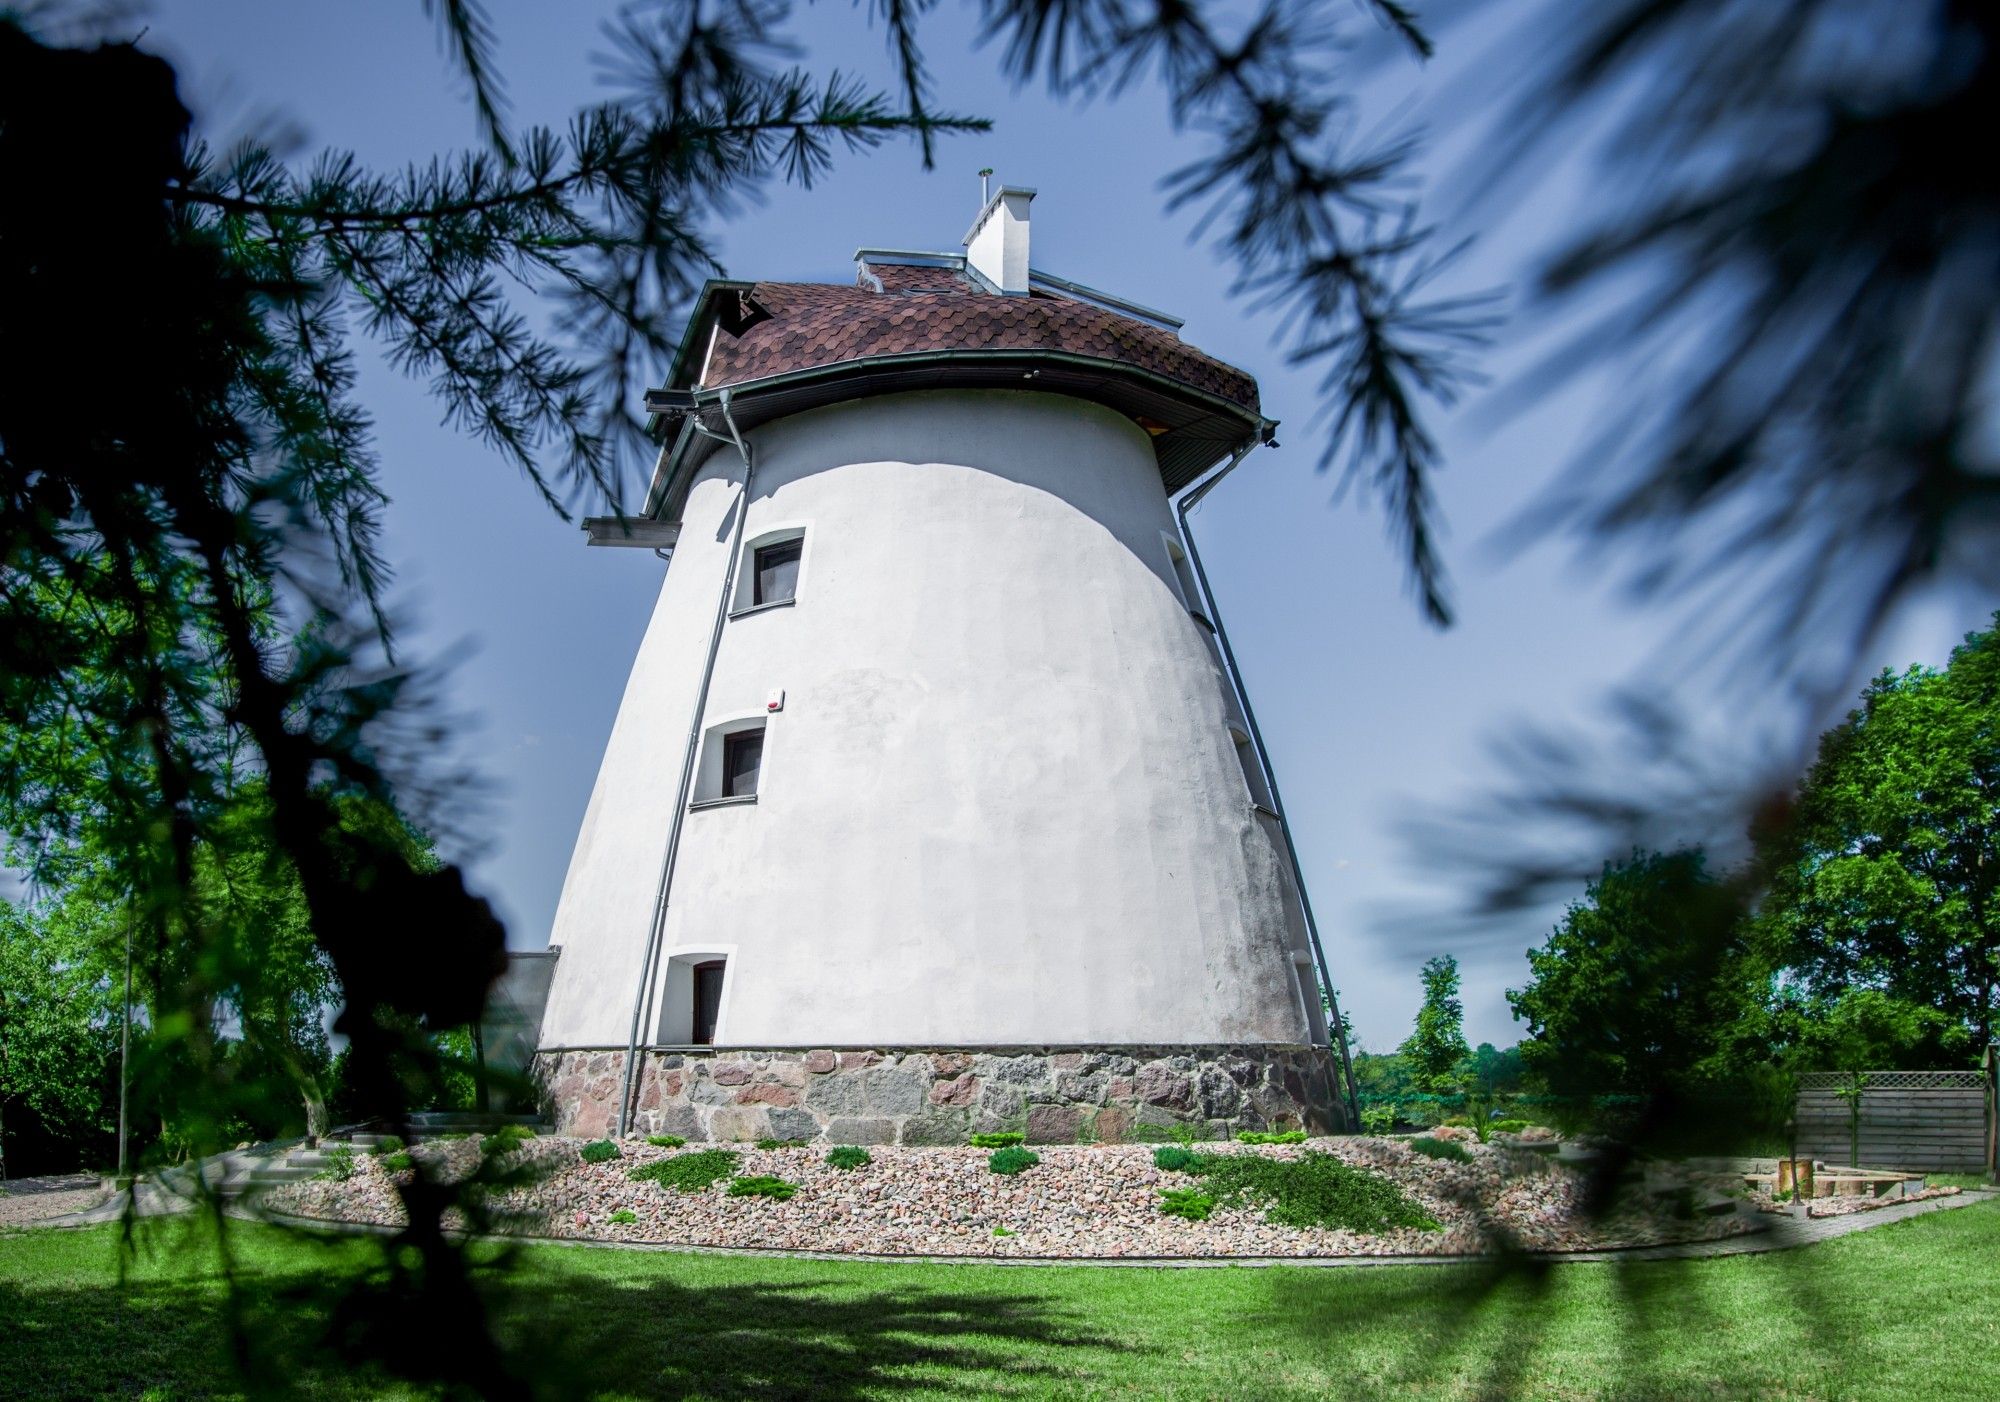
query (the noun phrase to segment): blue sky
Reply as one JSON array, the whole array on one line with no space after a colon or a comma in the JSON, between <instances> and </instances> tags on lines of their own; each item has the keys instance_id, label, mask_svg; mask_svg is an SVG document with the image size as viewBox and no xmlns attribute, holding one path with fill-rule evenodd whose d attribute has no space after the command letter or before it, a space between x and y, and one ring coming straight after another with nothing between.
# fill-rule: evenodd
<instances>
[{"instance_id":1,"label":"blue sky","mask_svg":"<svg viewBox=\"0 0 2000 1402\"><path fill-rule=\"evenodd\" d=\"M733 277L848 281L858 245L953 249L978 205L978 168L1035 189L1033 252L1037 267L1184 316L1187 340L1255 373L1284 447L1257 454L1195 514L1197 534L1278 770L1337 981L1365 1046L1385 1050L1408 1033L1424 958L1455 952L1464 967L1468 1033L1504 1044L1518 1037L1503 1000L1560 907L1474 940L1440 917L1456 888L1414 854L1399 828L1415 812L1462 803L1497 774L1485 743L1511 721L1587 727L1606 688L1635 678L1656 692L1679 680L1646 670L1674 620L1621 601L1612 578L1552 545L1523 555L1495 548L1490 535L1527 504L1626 387L1602 372L1509 416L1495 412L1549 329L1514 320L1485 360L1492 386L1437 422L1450 467L1440 484L1461 623L1443 634L1422 623L1376 513L1316 472L1315 383L1286 365L1272 325L1228 297L1229 268L1193 237L1193 216L1168 216L1158 182L1203 147L1172 129L1159 92L1142 86L1113 103L1076 107L1004 83L993 51L976 49L970 9L943 6L927 30L942 106L996 119L991 135L944 141L932 172L910 146L840 160L831 179L809 191L784 186L713 233ZM460 718L455 755L486 783L478 848L456 852L505 917L516 948L544 944L598 759L659 582L660 566L646 552L588 551L505 464L445 427L423 390L369 359L361 395L376 417L392 496L385 541L411 652L452 662L443 699ZM174 0L153 7L144 44L180 66L184 94L213 135L260 128L277 116L302 131L301 153L336 145L387 168L474 140L473 119L417 0ZM1457 26L1428 70L1393 57L1368 69L1367 121L1426 125L1440 134L1426 168L1447 239L1475 239L1450 286L1520 288L1592 186L1578 157L1547 170L1540 194L1497 219L1457 197L1497 83L1491 35ZM558 122L603 94L593 63L612 4L519 2L492 6L514 122ZM855 9L829 4L806 10L796 29L813 65L891 78L881 41ZM1937 606L1911 617L1882 651L1881 662L1937 661L1981 613ZM1696 712L1719 716L1721 703L1695 694Z\"/></svg>"}]
</instances>

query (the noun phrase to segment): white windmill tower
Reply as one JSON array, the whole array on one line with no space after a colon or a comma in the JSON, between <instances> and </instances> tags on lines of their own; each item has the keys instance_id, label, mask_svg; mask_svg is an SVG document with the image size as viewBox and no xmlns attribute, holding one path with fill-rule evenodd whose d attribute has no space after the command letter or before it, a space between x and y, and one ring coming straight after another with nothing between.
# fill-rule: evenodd
<instances>
[{"instance_id":1,"label":"white windmill tower","mask_svg":"<svg viewBox=\"0 0 2000 1402\"><path fill-rule=\"evenodd\" d=\"M648 397L664 448L640 520L592 522L595 540L671 547L671 564L628 684L572 859L550 943L561 948L538 1043L537 1073L565 1131L665 1130L692 1138L823 1137L839 1142L957 1143L972 1129L1025 1128L1033 1140L1122 1139L1146 1123L1339 1124L1341 1051L1320 1008L1324 968L1273 787L1173 500L1186 505L1271 433L1251 377L1182 343L1176 320L1030 268L1028 189L1002 188L984 204L959 256L861 250L853 285L714 281L704 290L665 387Z\"/></svg>"}]
</instances>

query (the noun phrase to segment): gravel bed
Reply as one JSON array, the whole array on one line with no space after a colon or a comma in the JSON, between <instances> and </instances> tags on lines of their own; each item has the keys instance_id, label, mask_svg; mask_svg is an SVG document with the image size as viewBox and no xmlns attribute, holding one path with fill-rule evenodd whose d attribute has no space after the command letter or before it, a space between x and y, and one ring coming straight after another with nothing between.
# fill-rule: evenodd
<instances>
[{"instance_id":1,"label":"gravel bed","mask_svg":"<svg viewBox=\"0 0 2000 1402\"><path fill-rule=\"evenodd\" d=\"M1399 1229L1373 1234L1267 1224L1262 1206L1217 1207L1205 1222L1185 1221L1159 1212L1161 1188L1200 1186L1198 1179L1153 1167L1153 1145L1037 1146L1041 1164L1011 1178L988 1171L988 1151L965 1148L870 1147L874 1161L858 1170L840 1171L825 1164L826 1147L764 1150L737 1144L739 1175L773 1175L799 1185L789 1201L727 1196L727 1179L697 1194L628 1179L629 1170L677 1152L625 1141L621 1160L586 1166L577 1157L580 1140L534 1140L509 1160L538 1169L534 1183L492 1195L488 1205L500 1229L545 1236L666 1244L897 1255L1120 1258L1150 1257L1460 1255L1492 1250L1498 1232L1522 1249L1543 1252L1601 1249L1719 1238L1753 1229L1736 1214L1682 1220L1641 1203L1595 1223L1580 1215L1584 1177L1541 1153L1469 1144L1470 1164L1427 1159L1395 1141L1343 1136L1295 1146L1202 1145L1206 1149L1290 1159L1310 1147L1391 1178L1442 1225L1442 1231ZM286 1185L263 1197L268 1207L297 1216L396 1225L403 1219L392 1181L374 1158L361 1157L353 1178ZM468 1174L480 1159L476 1140L418 1146L425 1164L448 1178ZM620 1210L634 1214L629 1224L609 1220Z\"/></svg>"},{"instance_id":2,"label":"gravel bed","mask_svg":"<svg viewBox=\"0 0 2000 1402\"><path fill-rule=\"evenodd\" d=\"M47 1177L18 1179L0 1182L0 1226L23 1226L94 1207L107 1196L100 1181L95 1175L74 1174Z\"/></svg>"}]
</instances>

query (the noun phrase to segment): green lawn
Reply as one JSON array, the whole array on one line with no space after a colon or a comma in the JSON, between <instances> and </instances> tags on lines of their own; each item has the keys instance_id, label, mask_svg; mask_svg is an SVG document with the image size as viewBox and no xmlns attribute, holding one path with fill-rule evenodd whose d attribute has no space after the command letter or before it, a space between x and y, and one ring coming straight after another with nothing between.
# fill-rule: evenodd
<instances>
[{"instance_id":1,"label":"green lawn","mask_svg":"<svg viewBox=\"0 0 2000 1402\"><path fill-rule=\"evenodd\" d=\"M1183 1397L1926 1398L2000 1398L2000 1205L1988 1204L1893 1225L1797 1252L1703 1262L1573 1265L1497 1279L1474 1268L1172 1270L908 1266L627 1253L579 1248L526 1248L490 1286L511 1356L535 1362L549 1397ZM284 1389L319 1398L410 1395L321 1351L332 1296L372 1259L367 1243L324 1242L236 1224L229 1237L262 1374L245 1386L230 1359L225 1302L211 1237L158 1227L120 1288L114 1229L0 1236L0 1397L225 1396ZM445 1347L440 1331L418 1329L413 1347Z\"/></svg>"}]
</instances>

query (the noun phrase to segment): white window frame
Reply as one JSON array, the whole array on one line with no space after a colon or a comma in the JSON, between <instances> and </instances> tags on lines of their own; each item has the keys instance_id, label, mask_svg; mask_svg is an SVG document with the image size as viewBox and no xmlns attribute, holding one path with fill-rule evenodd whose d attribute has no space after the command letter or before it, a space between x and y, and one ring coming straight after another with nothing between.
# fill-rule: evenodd
<instances>
[{"instance_id":1,"label":"white window frame","mask_svg":"<svg viewBox=\"0 0 2000 1402\"><path fill-rule=\"evenodd\" d=\"M794 521L769 525L744 541L739 561L729 617L733 619L794 606L807 589L814 534L810 521ZM790 598L761 604L755 602L756 557L759 550L795 539L802 543L794 594Z\"/></svg>"},{"instance_id":2,"label":"white window frame","mask_svg":"<svg viewBox=\"0 0 2000 1402\"><path fill-rule=\"evenodd\" d=\"M738 713L713 720L704 730L689 807L693 809L756 803L766 787L765 777L770 767L773 738L772 716L767 710ZM756 729L764 734L757 794L726 796L722 793L724 754L728 737Z\"/></svg>"},{"instance_id":3,"label":"white window frame","mask_svg":"<svg viewBox=\"0 0 2000 1402\"><path fill-rule=\"evenodd\" d=\"M691 1046L693 1015L693 966L716 959L724 961L723 987L712 1042L712 1046L724 1046L738 974L737 945L708 943L675 946L665 951L655 1044L669 1046Z\"/></svg>"}]
</instances>

